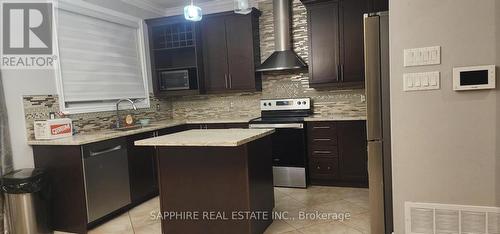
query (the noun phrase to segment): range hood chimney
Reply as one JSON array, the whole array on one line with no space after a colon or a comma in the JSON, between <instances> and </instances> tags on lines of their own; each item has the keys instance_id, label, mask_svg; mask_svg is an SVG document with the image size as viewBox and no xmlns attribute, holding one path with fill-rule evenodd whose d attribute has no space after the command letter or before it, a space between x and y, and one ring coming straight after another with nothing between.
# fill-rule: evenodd
<instances>
[{"instance_id":1,"label":"range hood chimney","mask_svg":"<svg viewBox=\"0 0 500 234\"><path fill-rule=\"evenodd\" d=\"M265 60L263 64L256 69L257 72L277 71L307 68L307 64L292 50L290 25L291 19L290 14L291 10L290 5L292 0L273 0L274 26L275 52Z\"/></svg>"}]
</instances>

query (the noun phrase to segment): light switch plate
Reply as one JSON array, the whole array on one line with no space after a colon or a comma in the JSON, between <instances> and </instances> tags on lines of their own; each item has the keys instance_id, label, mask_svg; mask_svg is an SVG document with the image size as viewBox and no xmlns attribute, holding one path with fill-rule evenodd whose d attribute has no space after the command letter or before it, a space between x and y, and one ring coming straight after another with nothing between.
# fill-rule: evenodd
<instances>
[{"instance_id":1,"label":"light switch plate","mask_svg":"<svg viewBox=\"0 0 500 234\"><path fill-rule=\"evenodd\" d=\"M405 73L403 79L404 80L403 85L404 85L403 90L406 91L414 91L431 90L435 90L440 89L440 72L436 71L432 71L434 72L411 73Z\"/></svg>"},{"instance_id":2,"label":"light switch plate","mask_svg":"<svg viewBox=\"0 0 500 234\"><path fill-rule=\"evenodd\" d=\"M432 47L415 48L409 49L405 49L404 52L404 66L406 67L417 66L432 65L436 65L441 64L441 47L439 46L434 46Z\"/></svg>"}]
</instances>

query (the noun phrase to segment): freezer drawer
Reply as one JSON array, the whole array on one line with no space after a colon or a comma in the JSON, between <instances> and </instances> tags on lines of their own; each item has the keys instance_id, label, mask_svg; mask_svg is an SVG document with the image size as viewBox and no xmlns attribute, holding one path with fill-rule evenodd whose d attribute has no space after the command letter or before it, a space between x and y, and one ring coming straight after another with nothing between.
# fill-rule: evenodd
<instances>
[{"instance_id":1,"label":"freezer drawer","mask_svg":"<svg viewBox=\"0 0 500 234\"><path fill-rule=\"evenodd\" d=\"M131 203L127 152L125 139L117 139L88 145L83 148L84 154L84 161L85 183L87 206L88 223L92 222Z\"/></svg>"}]
</instances>

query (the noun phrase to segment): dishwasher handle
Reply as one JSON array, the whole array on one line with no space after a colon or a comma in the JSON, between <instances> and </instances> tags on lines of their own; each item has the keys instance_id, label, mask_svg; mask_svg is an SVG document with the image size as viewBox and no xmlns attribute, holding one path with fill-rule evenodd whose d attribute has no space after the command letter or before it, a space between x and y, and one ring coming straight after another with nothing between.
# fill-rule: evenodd
<instances>
[{"instance_id":1,"label":"dishwasher handle","mask_svg":"<svg viewBox=\"0 0 500 234\"><path fill-rule=\"evenodd\" d=\"M109 153L120 150L122 149L122 145L118 145L118 146L110 148L105 149L100 151L95 152L91 151L90 152L89 154L91 158L92 157L99 156L100 155Z\"/></svg>"}]
</instances>

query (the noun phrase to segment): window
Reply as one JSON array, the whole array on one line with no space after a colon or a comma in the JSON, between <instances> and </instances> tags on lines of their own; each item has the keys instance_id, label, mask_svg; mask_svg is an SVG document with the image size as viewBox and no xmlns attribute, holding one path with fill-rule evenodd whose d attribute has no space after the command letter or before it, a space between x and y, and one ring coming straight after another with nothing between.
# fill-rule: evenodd
<instances>
[{"instance_id":1,"label":"window","mask_svg":"<svg viewBox=\"0 0 500 234\"><path fill-rule=\"evenodd\" d=\"M149 107L149 95L148 88L143 27L141 20L102 8L83 3L74 4L61 2L58 7L56 26L58 46L58 58L57 83L61 109L67 113L79 113L114 110L116 101L123 98L141 100L136 104L140 108Z\"/></svg>"}]
</instances>

